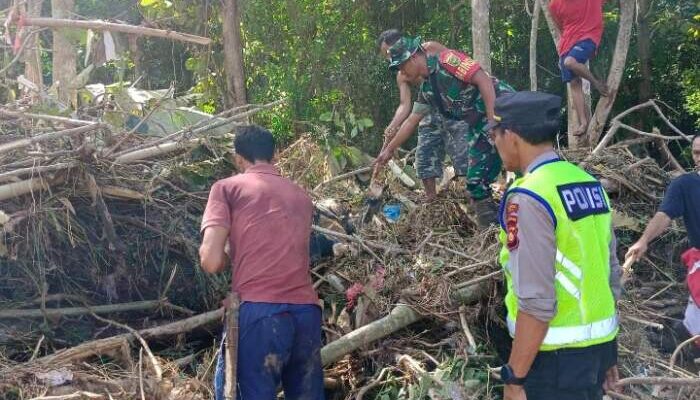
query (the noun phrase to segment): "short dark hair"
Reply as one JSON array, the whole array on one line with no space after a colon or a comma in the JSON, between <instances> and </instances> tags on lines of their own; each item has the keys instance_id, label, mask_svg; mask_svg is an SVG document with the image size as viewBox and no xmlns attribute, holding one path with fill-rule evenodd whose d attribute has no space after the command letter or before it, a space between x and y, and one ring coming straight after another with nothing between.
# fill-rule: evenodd
<instances>
[{"instance_id":1,"label":"short dark hair","mask_svg":"<svg viewBox=\"0 0 700 400\"><path fill-rule=\"evenodd\" d=\"M526 142L531 145L537 145L545 143L554 143L560 128L558 120L553 120L549 121L546 121L536 126L517 126L517 124L501 124L502 128L511 130L519 136Z\"/></svg>"},{"instance_id":2,"label":"short dark hair","mask_svg":"<svg viewBox=\"0 0 700 400\"><path fill-rule=\"evenodd\" d=\"M253 163L260 161L271 162L273 157L275 148L275 141L273 136L269 131L262 127L257 125L249 125L237 129L234 144L235 151L247 161Z\"/></svg>"},{"instance_id":3,"label":"short dark hair","mask_svg":"<svg viewBox=\"0 0 700 400\"><path fill-rule=\"evenodd\" d=\"M391 46L397 42L402 36L401 30L394 29L390 29L385 31L380 34L377 40L377 46L380 47L384 42L389 46Z\"/></svg>"},{"instance_id":4,"label":"short dark hair","mask_svg":"<svg viewBox=\"0 0 700 400\"><path fill-rule=\"evenodd\" d=\"M700 139L700 134L694 134L696 135L692 138L691 143L691 145L695 143L696 140Z\"/></svg>"}]
</instances>

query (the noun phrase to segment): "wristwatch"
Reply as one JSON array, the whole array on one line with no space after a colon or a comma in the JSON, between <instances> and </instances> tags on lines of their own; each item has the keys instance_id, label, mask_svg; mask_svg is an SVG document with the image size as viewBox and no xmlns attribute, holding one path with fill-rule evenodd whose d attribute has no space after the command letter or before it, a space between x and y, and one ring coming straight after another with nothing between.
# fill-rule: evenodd
<instances>
[{"instance_id":1,"label":"wristwatch","mask_svg":"<svg viewBox=\"0 0 700 400\"><path fill-rule=\"evenodd\" d=\"M515 374L510 365L506 364L501 367L501 379L505 384L510 385L517 385L521 386L525 383L527 376L518 378Z\"/></svg>"}]
</instances>

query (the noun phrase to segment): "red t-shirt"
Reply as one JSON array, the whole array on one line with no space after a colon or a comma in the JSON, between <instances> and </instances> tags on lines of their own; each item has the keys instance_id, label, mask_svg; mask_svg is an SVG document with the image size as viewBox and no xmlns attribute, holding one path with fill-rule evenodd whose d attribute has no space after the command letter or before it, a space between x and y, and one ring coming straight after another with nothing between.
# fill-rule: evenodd
<instances>
[{"instance_id":1,"label":"red t-shirt","mask_svg":"<svg viewBox=\"0 0 700 400\"><path fill-rule=\"evenodd\" d=\"M549 6L550 11L561 32L561 36L557 47L559 55L562 56L566 53L578 42L586 39L590 39L598 46L599 46L603 31L603 5L606 0L552 0Z\"/></svg>"},{"instance_id":2,"label":"red t-shirt","mask_svg":"<svg viewBox=\"0 0 700 400\"><path fill-rule=\"evenodd\" d=\"M207 227L218 226L230 229L229 242L233 273L232 285L242 301L301 304L319 304L309 272L309 241L311 230L313 207L311 199L302 188L280 175L276 168L269 164L256 164L243 173L216 182L211 188L201 227L202 233Z\"/></svg>"}]
</instances>

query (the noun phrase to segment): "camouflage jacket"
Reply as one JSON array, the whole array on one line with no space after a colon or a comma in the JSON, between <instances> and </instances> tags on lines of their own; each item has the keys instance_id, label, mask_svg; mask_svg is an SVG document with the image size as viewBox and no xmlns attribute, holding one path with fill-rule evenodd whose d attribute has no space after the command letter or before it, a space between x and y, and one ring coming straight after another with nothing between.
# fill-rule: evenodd
<instances>
[{"instance_id":1,"label":"camouflage jacket","mask_svg":"<svg viewBox=\"0 0 700 400\"><path fill-rule=\"evenodd\" d=\"M431 81L435 79L447 117L455 119L468 119L469 115L473 115L474 111L484 114L484 107L478 87L469 83L474 74L481 69L480 64L465 54L454 50L446 50L436 55L427 57L428 69L434 78L430 77L423 82L413 108L412 112L423 115L440 110Z\"/></svg>"}]
</instances>

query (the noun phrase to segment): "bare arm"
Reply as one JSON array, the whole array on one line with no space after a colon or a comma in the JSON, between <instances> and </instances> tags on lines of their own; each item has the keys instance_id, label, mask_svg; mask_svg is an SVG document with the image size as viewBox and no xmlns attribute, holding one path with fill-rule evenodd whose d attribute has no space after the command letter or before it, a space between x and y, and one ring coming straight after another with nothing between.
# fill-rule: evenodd
<instances>
[{"instance_id":1,"label":"bare arm","mask_svg":"<svg viewBox=\"0 0 700 400\"><path fill-rule=\"evenodd\" d=\"M393 153L399 147L412 135L417 127L424 116L422 114L412 113L410 115L404 122L399 130L396 135L387 146L387 150Z\"/></svg>"},{"instance_id":2,"label":"bare arm","mask_svg":"<svg viewBox=\"0 0 700 400\"><path fill-rule=\"evenodd\" d=\"M632 257L636 262L647 252L648 244L662 234L671 224L671 218L663 212L658 211L650 221L639 240L632 246L629 249L625 256L626 260Z\"/></svg>"},{"instance_id":3,"label":"bare arm","mask_svg":"<svg viewBox=\"0 0 700 400\"><path fill-rule=\"evenodd\" d=\"M400 72L397 76L397 84L399 89L400 99L400 103L395 112L393 119L385 130L385 145L391 140L400 128L403 122L407 119L411 112L412 107L411 90L409 83L404 79L402 74Z\"/></svg>"},{"instance_id":4,"label":"bare arm","mask_svg":"<svg viewBox=\"0 0 700 400\"><path fill-rule=\"evenodd\" d=\"M520 311L517 315L515 336L513 341L513 345L508 363L511 367L516 377L525 377L528 373L543 341L549 328L549 324L540 320L525 312ZM510 385L506 385L504 392L506 399L511 399L524 398L517 395L524 390L522 386Z\"/></svg>"},{"instance_id":5,"label":"bare arm","mask_svg":"<svg viewBox=\"0 0 700 400\"><path fill-rule=\"evenodd\" d=\"M412 135L424 115L416 113L411 113L410 115L402 125L399 131L393 139L387 144L383 148L379 156L374 161L375 168L373 173L373 177L376 177L386 163L393 157L394 151Z\"/></svg>"},{"instance_id":6,"label":"bare arm","mask_svg":"<svg viewBox=\"0 0 700 400\"><path fill-rule=\"evenodd\" d=\"M218 226L210 226L204 230L204 236L199 251L201 268L206 272L212 274L221 272L225 267L228 257L225 251L227 238L228 240L229 229Z\"/></svg>"},{"instance_id":7,"label":"bare arm","mask_svg":"<svg viewBox=\"0 0 700 400\"><path fill-rule=\"evenodd\" d=\"M493 120L495 113L494 109L495 105L496 95L492 79L489 75L482 70L477 71L471 79L470 83L478 87L485 106L488 120Z\"/></svg>"}]
</instances>

